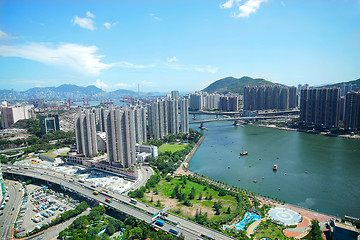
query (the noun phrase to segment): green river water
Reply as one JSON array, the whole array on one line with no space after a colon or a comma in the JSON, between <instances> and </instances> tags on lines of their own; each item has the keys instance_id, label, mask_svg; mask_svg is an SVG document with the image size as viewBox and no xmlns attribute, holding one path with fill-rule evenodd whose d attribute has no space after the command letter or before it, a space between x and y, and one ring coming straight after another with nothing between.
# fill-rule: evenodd
<instances>
[{"instance_id":1,"label":"green river water","mask_svg":"<svg viewBox=\"0 0 360 240\"><path fill-rule=\"evenodd\" d=\"M227 183L231 185L239 186L244 189L264 195L284 200L289 203L321 212L341 217L345 215L360 217L360 140L331 137L313 134L251 126L240 127L232 126L232 122L225 121L219 122L206 123L205 127L209 129L203 132L205 139L190 161L190 170ZM240 157L240 151L248 151L249 155ZM274 164L278 164L278 171L273 173L272 168ZM196 129L200 124L191 124L192 128ZM258 183L252 183L255 179Z\"/></svg>"}]
</instances>

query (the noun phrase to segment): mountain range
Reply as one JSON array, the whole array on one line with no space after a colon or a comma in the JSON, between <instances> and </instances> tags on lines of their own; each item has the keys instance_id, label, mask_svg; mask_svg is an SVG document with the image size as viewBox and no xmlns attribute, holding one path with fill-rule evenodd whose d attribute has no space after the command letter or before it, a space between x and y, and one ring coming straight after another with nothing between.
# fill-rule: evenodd
<instances>
[{"instance_id":1,"label":"mountain range","mask_svg":"<svg viewBox=\"0 0 360 240\"><path fill-rule=\"evenodd\" d=\"M37 87L29 89L25 91L4 90L0 90L0 100L17 100L40 99L60 99L64 100L69 98L74 99L89 98L93 99L108 98L119 98L125 96L138 96L137 92L131 90L119 89L111 92L107 92L93 85L85 87L69 84L64 84L57 87ZM275 85L280 85L284 86L286 85L276 83L263 79L244 76L240 78L228 77L215 81L202 90L211 93L218 93L225 94L230 92L233 93L243 94L243 88L246 86ZM360 87L360 79L357 80L327 85L323 87L340 87L344 84L354 84L358 90ZM163 96L167 94L163 92L149 92L151 93L140 92L140 96Z\"/></svg>"},{"instance_id":2,"label":"mountain range","mask_svg":"<svg viewBox=\"0 0 360 240\"><path fill-rule=\"evenodd\" d=\"M69 98L74 99L89 98L93 99L106 98L117 98L125 96L135 96L139 93L129 90L123 89L119 89L111 92L107 92L93 85L85 87L69 84L64 84L57 87L39 87L31 88L25 91L4 90L0 90L0 99L5 100L17 100L40 99L67 99ZM140 92L141 96L164 96L165 93L152 92L148 93Z\"/></svg>"}]
</instances>

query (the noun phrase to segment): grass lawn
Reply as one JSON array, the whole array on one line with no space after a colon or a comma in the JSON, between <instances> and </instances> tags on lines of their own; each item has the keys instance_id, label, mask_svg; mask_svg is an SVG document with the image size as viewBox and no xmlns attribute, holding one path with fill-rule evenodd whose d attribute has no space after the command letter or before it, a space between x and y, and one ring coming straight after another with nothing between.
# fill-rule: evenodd
<instances>
[{"instance_id":1,"label":"grass lawn","mask_svg":"<svg viewBox=\"0 0 360 240\"><path fill-rule=\"evenodd\" d=\"M173 153L180 150L184 149L187 145L185 144L164 144L160 146L158 150L159 153L165 153L167 151L171 151L169 152Z\"/></svg>"},{"instance_id":2,"label":"grass lawn","mask_svg":"<svg viewBox=\"0 0 360 240\"><path fill-rule=\"evenodd\" d=\"M159 193L157 196L152 193L145 193L145 201L149 203L154 205L158 199L161 201L162 205L166 206L171 205L170 211L177 214L187 217L194 217L197 209L201 210L203 214L207 211L209 219L217 220L221 218L226 215L225 211L230 207L233 212L237 206L237 202L235 197L227 195L225 196L218 196L218 192L214 190L207 187L206 190L204 186L187 180L185 188L181 188L182 184L182 179L173 179L169 182L163 179L162 179L156 187ZM193 205L192 207L188 207L184 205L176 199L170 197L174 189L177 184L180 185L181 192L188 195L191 191L193 186L196 192L194 200L190 200ZM215 212L213 208L214 203L220 200L222 204L221 215L215 215ZM205 198L210 195L212 196L212 200L206 200ZM152 204L149 200L153 197L154 201ZM201 200L199 199L200 193L202 196Z\"/></svg>"},{"instance_id":3,"label":"grass lawn","mask_svg":"<svg viewBox=\"0 0 360 240\"><path fill-rule=\"evenodd\" d=\"M285 236L284 237L283 231L284 227L271 222L270 220L266 220L268 221L261 222L259 226L257 228L255 234L256 239L268 238L273 239L277 238L280 239L290 239Z\"/></svg>"},{"instance_id":4,"label":"grass lawn","mask_svg":"<svg viewBox=\"0 0 360 240\"><path fill-rule=\"evenodd\" d=\"M42 154L42 155L55 158L55 157L59 156L55 154L54 155L53 150L51 150L47 152Z\"/></svg>"}]
</instances>

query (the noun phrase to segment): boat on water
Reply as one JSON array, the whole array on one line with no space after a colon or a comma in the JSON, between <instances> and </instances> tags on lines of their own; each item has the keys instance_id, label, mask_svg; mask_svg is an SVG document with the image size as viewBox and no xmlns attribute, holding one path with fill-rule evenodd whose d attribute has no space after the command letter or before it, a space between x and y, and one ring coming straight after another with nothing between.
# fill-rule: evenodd
<instances>
[{"instance_id":1,"label":"boat on water","mask_svg":"<svg viewBox=\"0 0 360 240\"><path fill-rule=\"evenodd\" d=\"M248 152L246 151L242 151L244 152L240 152L240 156L248 155Z\"/></svg>"},{"instance_id":2,"label":"boat on water","mask_svg":"<svg viewBox=\"0 0 360 240\"><path fill-rule=\"evenodd\" d=\"M257 183L258 181L257 180L253 180L253 183Z\"/></svg>"},{"instance_id":3,"label":"boat on water","mask_svg":"<svg viewBox=\"0 0 360 240\"><path fill-rule=\"evenodd\" d=\"M273 169L273 171L277 171L278 166L276 165L278 164L274 164Z\"/></svg>"}]
</instances>

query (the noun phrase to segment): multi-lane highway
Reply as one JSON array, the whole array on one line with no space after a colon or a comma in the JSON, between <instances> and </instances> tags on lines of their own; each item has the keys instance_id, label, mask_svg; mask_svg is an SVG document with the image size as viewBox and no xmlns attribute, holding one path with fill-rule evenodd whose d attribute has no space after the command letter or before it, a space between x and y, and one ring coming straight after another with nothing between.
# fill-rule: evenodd
<instances>
[{"instance_id":1,"label":"multi-lane highway","mask_svg":"<svg viewBox=\"0 0 360 240\"><path fill-rule=\"evenodd\" d=\"M12 181L6 181L4 185L8 187L7 194L8 197L9 195L9 199L6 203L4 210L1 210L2 214L0 217L0 239L9 239L11 236L11 229L16 218L16 214L18 211L19 206L20 208L20 200L21 202L23 192L20 184L16 184L16 182Z\"/></svg>"},{"instance_id":2,"label":"multi-lane highway","mask_svg":"<svg viewBox=\"0 0 360 240\"><path fill-rule=\"evenodd\" d=\"M48 182L59 184L63 187L78 193L89 199L93 199L107 206L108 206L144 221L161 229L167 231L174 229L179 231L179 235L182 234L185 238L190 240L195 239L203 239L199 236L204 235L209 237L212 239L226 240L235 239L231 237L198 224L188 220L169 213L165 220L164 226L160 227L154 224L156 223L150 218L161 210L141 202L134 204L130 204L130 198L121 194L100 192L98 195L93 195L94 188L89 185L91 184L68 181L71 179L64 177L63 174L48 170L45 171L42 169L30 167L12 166L11 169L6 168L2 169L3 173L9 173L41 179ZM105 202L105 197L111 197L113 200L112 204Z\"/></svg>"}]
</instances>

